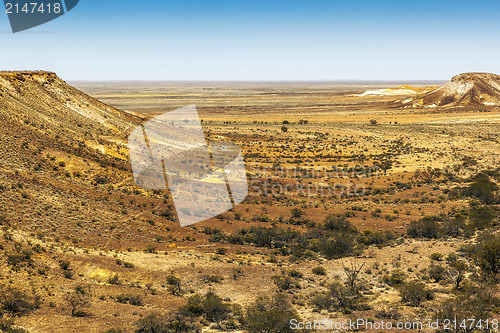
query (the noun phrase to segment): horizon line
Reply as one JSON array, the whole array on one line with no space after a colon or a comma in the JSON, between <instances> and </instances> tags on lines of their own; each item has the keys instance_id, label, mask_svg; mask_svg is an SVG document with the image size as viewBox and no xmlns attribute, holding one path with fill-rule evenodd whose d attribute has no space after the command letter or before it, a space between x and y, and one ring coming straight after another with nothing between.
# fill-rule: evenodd
<instances>
[{"instance_id":1,"label":"horizon line","mask_svg":"<svg viewBox=\"0 0 500 333\"><path fill-rule=\"evenodd\" d=\"M96 82L103 82L118 83L122 82L126 83L131 82L139 82L150 83L154 82L159 83L208 83L206 82L213 83L378 83L376 82L385 83L418 82L446 82L450 79L342 79L336 80L332 79L328 80L300 79L291 79L287 80L283 79L276 80L272 79L266 80L265 79L259 80L210 80L174 79L167 80L149 79L97 79L93 80L83 79L64 79L69 82L87 82L91 83Z\"/></svg>"}]
</instances>

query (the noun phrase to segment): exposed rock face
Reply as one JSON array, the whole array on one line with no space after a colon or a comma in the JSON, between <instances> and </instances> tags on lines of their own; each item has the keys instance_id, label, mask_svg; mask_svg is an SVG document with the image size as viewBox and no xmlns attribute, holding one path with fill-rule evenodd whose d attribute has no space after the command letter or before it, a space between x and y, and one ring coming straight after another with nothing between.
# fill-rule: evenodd
<instances>
[{"instance_id":1,"label":"exposed rock face","mask_svg":"<svg viewBox=\"0 0 500 333\"><path fill-rule=\"evenodd\" d=\"M446 107L469 106L500 106L500 75L485 73L464 73L453 77L453 79L442 86L431 91L397 102L398 106L409 107Z\"/></svg>"},{"instance_id":2,"label":"exposed rock face","mask_svg":"<svg viewBox=\"0 0 500 333\"><path fill-rule=\"evenodd\" d=\"M125 146L127 135L142 121L141 117L109 106L93 98L71 86L58 77L55 73L42 71L22 71L18 72L0 72L0 168L5 165L18 167L22 165L29 169L40 160L35 154L25 153L24 147L32 146L42 150L72 153L77 150L82 154L99 154L126 161L127 157Z\"/></svg>"},{"instance_id":3,"label":"exposed rock face","mask_svg":"<svg viewBox=\"0 0 500 333\"><path fill-rule=\"evenodd\" d=\"M394 96L401 95L414 96L418 94L422 94L437 88L437 86L430 86L419 88L407 85L403 85L396 88L390 88L374 90L369 90L357 96L363 97L364 96Z\"/></svg>"},{"instance_id":4,"label":"exposed rock face","mask_svg":"<svg viewBox=\"0 0 500 333\"><path fill-rule=\"evenodd\" d=\"M43 71L24 71L20 72L0 72L0 112L5 116L21 120L47 132L66 130L74 134L79 133L82 137L91 132L95 134L114 135L124 134L140 119L136 116L119 110L104 104L71 86L58 77L55 73Z\"/></svg>"}]
</instances>

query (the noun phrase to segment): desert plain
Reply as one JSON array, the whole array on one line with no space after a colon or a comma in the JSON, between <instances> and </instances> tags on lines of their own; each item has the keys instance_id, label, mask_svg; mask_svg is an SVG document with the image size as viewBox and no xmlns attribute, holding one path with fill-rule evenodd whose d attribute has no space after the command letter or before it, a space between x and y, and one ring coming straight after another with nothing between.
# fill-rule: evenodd
<instances>
[{"instance_id":1,"label":"desert plain","mask_svg":"<svg viewBox=\"0 0 500 333\"><path fill-rule=\"evenodd\" d=\"M423 327L413 326L407 332L438 331L424 325L436 320L474 319L474 326L451 328L455 332L498 331L499 303L500 237L498 233L499 132L500 107L497 103L496 77L473 76L447 82L73 82L69 85L50 72L0 73L0 107L4 129L0 148L2 235L1 248L2 324L7 332L291 332L289 320L339 322L362 319L378 322L424 323ZM135 186L127 150L127 136L135 126L161 114L195 103L208 142L233 142L241 147L247 171L249 196L231 211L189 227L179 226L169 190L145 190ZM471 87L465 94L459 89L453 91L456 85ZM388 330L361 328L357 331L384 332ZM307 331L349 331L311 329Z\"/></svg>"}]
</instances>

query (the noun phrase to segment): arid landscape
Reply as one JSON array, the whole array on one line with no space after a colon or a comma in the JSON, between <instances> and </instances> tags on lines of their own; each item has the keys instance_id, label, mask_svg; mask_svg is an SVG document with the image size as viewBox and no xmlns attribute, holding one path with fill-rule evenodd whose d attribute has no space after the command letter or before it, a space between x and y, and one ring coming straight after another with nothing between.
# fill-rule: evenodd
<instances>
[{"instance_id":1,"label":"arid landscape","mask_svg":"<svg viewBox=\"0 0 500 333\"><path fill-rule=\"evenodd\" d=\"M0 255L0 332L293 332L289 321L307 322L329 320L335 323L361 319L373 322L410 323L407 332L499 332L500 290L499 184L500 180L500 80L498 75L477 73L460 74L445 82L73 82L69 84L52 72L0 72L0 222L1 226ZM250 193L245 201L230 211L187 228L179 225L169 190L145 190L134 185L126 139L135 127L153 117L193 103L197 107L208 142L232 142L242 147ZM312 329L306 332L345 332L353 329ZM359 327L359 332L386 332L390 329ZM428 323L439 320L439 328L429 328Z\"/></svg>"}]
</instances>

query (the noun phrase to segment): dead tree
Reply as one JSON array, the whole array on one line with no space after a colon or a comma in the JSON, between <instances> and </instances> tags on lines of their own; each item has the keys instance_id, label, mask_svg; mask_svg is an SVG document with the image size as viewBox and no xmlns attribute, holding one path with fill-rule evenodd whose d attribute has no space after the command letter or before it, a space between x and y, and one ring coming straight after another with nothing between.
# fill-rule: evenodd
<instances>
[{"instance_id":1,"label":"dead tree","mask_svg":"<svg viewBox=\"0 0 500 333\"><path fill-rule=\"evenodd\" d=\"M87 313L82 311L83 309L88 307L89 303L90 287L86 287L81 285L77 285L72 292L68 293L65 297L65 299L69 304L71 308L71 315L75 317L82 317L87 315Z\"/></svg>"},{"instance_id":2,"label":"dead tree","mask_svg":"<svg viewBox=\"0 0 500 333\"><path fill-rule=\"evenodd\" d=\"M358 280L359 274L360 274L363 267L366 263L366 259L360 266L357 265L356 260L356 259L352 260L351 259L350 267L346 267L346 265L344 265L344 261L342 259L342 266L347 278L347 283L352 292L353 291L356 290L356 284Z\"/></svg>"},{"instance_id":3,"label":"dead tree","mask_svg":"<svg viewBox=\"0 0 500 333\"><path fill-rule=\"evenodd\" d=\"M457 260L451 263L447 270L448 276L449 276L451 281L454 283L456 288L460 290L460 285L463 280L464 280L466 276L465 275L467 271L469 268L468 264L462 261Z\"/></svg>"},{"instance_id":4,"label":"dead tree","mask_svg":"<svg viewBox=\"0 0 500 333\"><path fill-rule=\"evenodd\" d=\"M417 170L416 174L415 174L417 178L419 178L426 183L430 183L441 175L441 170L438 168L433 168L429 166L425 169L421 170Z\"/></svg>"}]
</instances>

